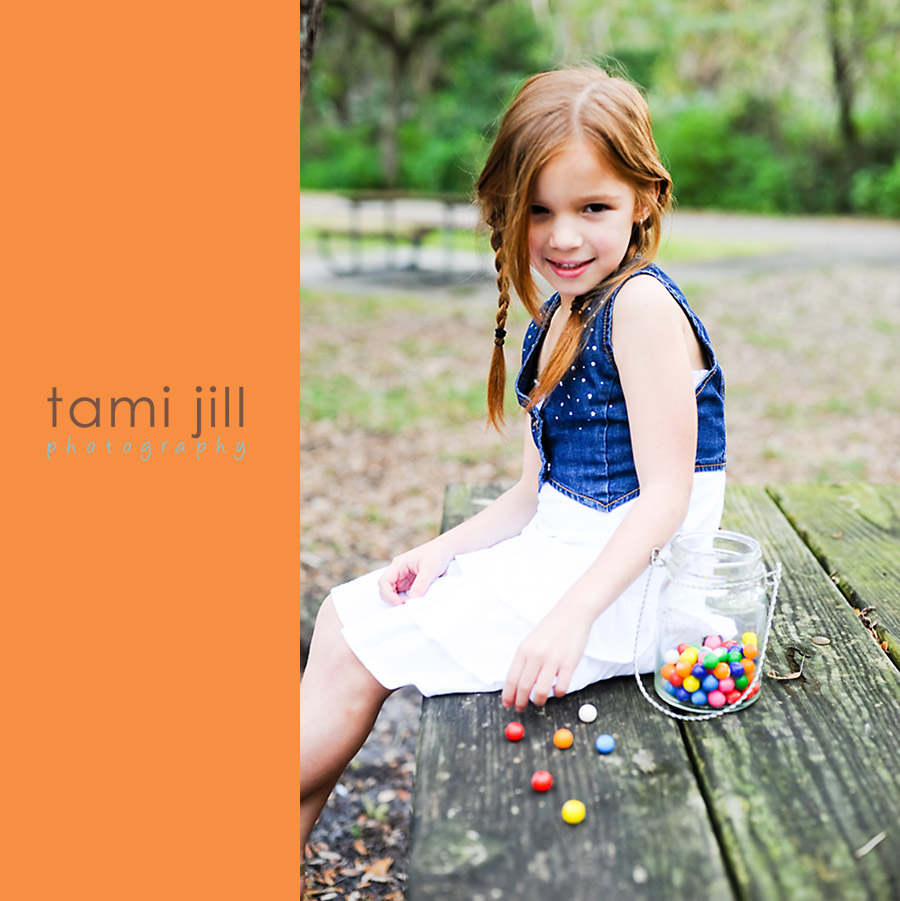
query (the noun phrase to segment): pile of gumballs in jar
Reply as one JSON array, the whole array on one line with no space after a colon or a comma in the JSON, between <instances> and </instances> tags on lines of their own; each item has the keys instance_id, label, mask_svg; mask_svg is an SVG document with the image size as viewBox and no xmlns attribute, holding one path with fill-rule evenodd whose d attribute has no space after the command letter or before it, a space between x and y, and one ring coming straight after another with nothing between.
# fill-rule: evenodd
<instances>
[{"instance_id":1,"label":"pile of gumballs in jar","mask_svg":"<svg viewBox=\"0 0 900 901\"><path fill-rule=\"evenodd\" d=\"M738 702L748 687L753 686L744 701L749 703L758 693L760 685L758 680L753 684L759 650L758 635L749 631L742 634L740 641L736 639L723 640L722 635L708 635L695 645L683 642L662 652L662 662L656 678L657 691L668 701L700 708L720 708Z\"/></svg>"}]
</instances>

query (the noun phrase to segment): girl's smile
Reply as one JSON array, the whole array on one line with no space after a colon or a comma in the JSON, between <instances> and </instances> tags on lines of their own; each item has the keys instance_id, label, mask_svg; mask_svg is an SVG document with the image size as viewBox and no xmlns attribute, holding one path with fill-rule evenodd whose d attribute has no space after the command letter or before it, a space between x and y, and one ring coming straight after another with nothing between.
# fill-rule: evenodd
<instances>
[{"instance_id":1,"label":"girl's smile","mask_svg":"<svg viewBox=\"0 0 900 901\"><path fill-rule=\"evenodd\" d=\"M568 145L551 159L538 174L531 206L529 233L529 248L532 265L561 295L565 303L593 288L618 268L628 248L634 223L638 216L636 195L631 185L625 181L583 141L579 140Z\"/></svg>"}]
</instances>

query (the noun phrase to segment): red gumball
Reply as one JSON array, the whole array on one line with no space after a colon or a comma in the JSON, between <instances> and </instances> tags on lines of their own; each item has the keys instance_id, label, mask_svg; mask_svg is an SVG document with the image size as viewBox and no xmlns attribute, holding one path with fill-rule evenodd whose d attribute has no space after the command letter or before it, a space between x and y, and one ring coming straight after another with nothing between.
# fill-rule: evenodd
<instances>
[{"instance_id":1,"label":"red gumball","mask_svg":"<svg viewBox=\"0 0 900 901\"><path fill-rule=\"evenodd\" d=\"M532 775L531 784L535 791L542 792L548 791L553 786L553 779L551 774L547 771L543 770L539 770Z\"/></svg>"},{"instance_id":2,"label":"red gumball","mask_svg":"<svg viewBox=\"0 0 900 901\"><path fill-rule=\"evenodd\" d=\"M524 737L525 731L524 726L519 722L511 722L506 726L505 733L508 740L516 742L520 740Z\"/></svg>"}]
</instances>

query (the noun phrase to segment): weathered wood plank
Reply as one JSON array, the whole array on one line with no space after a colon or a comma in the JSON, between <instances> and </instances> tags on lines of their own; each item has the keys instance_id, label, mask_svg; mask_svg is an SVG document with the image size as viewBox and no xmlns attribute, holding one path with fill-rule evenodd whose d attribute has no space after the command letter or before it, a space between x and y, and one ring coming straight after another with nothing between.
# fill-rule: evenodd
<instances>
[{"instance_id":1,"label":"weathered wood plank","mask_svg":"<svg viewBox=\"0 0 900 901\"><path fill-rule=\"evenodd\" d=\"M676 722L650 711L630 677L605 682L518 715L502 708L498 695L456 695L425 699L419 735L407 901L472 901L502 898L526 901L608 898L646 899L702 897L711 901L735 897ZM447 490L444 529L476 511L481 502L500 493L504 486L452 486ZM587 807L586 820L572 827L561 820L560 807L569 798L581 799ZM529 778L538 769L550 770L556 783L547 795L533 792ZM574 747L563 751L552 746L553 732L564 725L576 735ZM611 755L599 756L592 743L601 732L613 733L618 745ZM588 699L600 709L600 718L590 726L577 720L577 708ZM502 730L514 718L525 724L526 736L520 743L509 743Z\"/></svg>"},{"instance_id":2,"label":"weathered wood plank","mask_svg":"<svg viewBox=\"0 0 900 901\"><path fill-rule=\"evenodd\" d=\"M900 741L900 675L872 640L819 564L761 488L730 486L726 501L726 526L759 538L770 565L780 559L785 571L765 667L783 674L796 671L801 655L806 655L801 678L789 681L765 680L758 701L745 711L710 723L686 725L685 733L709 807L742 899L900 899ZM883 840L864 854L868 842L884 833ZM832 643L821 647L810 640L823 635Z\"/></svg>"},{"instance_id":3,"label":"weathered wood plank","mask_svg":"<svg viewBox=\"0 0 900 901\"><path fill-rule=\"evenodd\" d=\"M599 898L658 899L666 897L695 897L699 885L708 901L734 898L724 865L686 754L677 723L651 713L630 678L618 678L516 716L502 708L497 694L445 696L425 700L418 744L407 901L471 901L503 897L523 901L545 901L549 898ZM575 827L561 820L561 805L572 797L583 801L588 811L585 821ZM537 769L548 769L554 777L554 787L544 795L532 791L529 779ZM577 721L577 707L589 699L602 711L597 721L589 725ZM598 755L592 744L601 732L612 733L618 744L611 755ZM575 745L564 751L553 747L552 734L563 726L575 734ZM504 726L515 718L524 724L527 736L518 744L506 740Z\"/></svg>"},{"instance_id":4,"label":"weathered wood plank","mask_svg":"<svg viewBox=\"0 0 900 901\"><path fill-rule=\"evenodd\" d=\"M876 608L867 612L879 642L883 642L896 667L900 667L900 485L852 483L843 485L782 484L769 487L769 492L848 600L858 609Z\"/></svg>"}]
</instances>

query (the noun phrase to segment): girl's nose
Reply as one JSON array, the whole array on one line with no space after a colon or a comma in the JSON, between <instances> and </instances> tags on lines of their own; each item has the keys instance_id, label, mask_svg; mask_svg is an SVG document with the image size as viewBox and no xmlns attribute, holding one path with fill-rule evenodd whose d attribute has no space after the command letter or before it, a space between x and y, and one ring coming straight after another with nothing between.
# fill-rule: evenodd
<instances>
[{"instance_id":1,"label":"girl's nose","mask_svg":"<svg viewBox=\"0 0 900 901\"><path fill-rule=\"evenodd\" d=\"M549 242L554 249L561 250L567 250L576 249L582 245L583 241L579 230L575 227L573 223L567 219L562 218L555 221L550 235Z\"/></svg>"}]
</instances>

